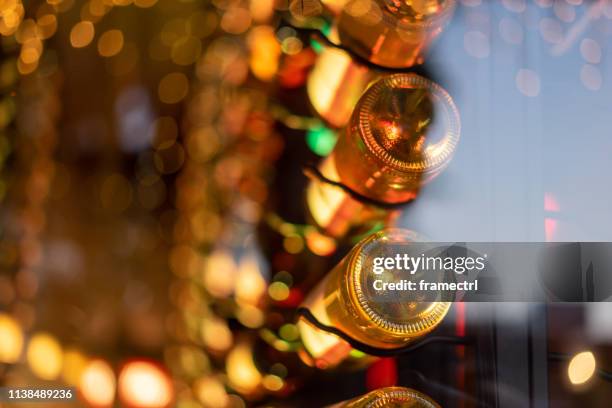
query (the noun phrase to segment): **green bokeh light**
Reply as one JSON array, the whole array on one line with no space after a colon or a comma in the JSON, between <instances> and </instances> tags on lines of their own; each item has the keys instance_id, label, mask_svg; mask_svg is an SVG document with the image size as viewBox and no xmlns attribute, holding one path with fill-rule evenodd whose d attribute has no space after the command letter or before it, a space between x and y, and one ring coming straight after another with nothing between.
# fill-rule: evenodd
<instances>
[{"instance_id":1,"label":"green bokeh light","mask_svg":"<svg viewBox=\"0 0 612 408\"><path fill-rule=\"evenodd\" d=\"M311 150L316 154L320 156L325 156L329 154L333 149L336 143L337 139L337 134L332 130L323 126L311 129L307 132L306 139L308 145Z\"/></svg>"}]
</instances>

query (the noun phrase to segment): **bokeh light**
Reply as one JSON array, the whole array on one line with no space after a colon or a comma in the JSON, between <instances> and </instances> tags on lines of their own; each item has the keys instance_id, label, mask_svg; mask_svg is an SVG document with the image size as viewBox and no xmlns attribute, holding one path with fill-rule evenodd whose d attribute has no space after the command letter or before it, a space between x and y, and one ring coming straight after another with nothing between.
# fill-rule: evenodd
<instances>
[{"instance_id":1,"label":"bokeh light","mask_svg":"<svg viewBox=\"0 0 612 408\"><path fill-rule=\"evenodd\" d=\"M76 24L72 29L70 33L70 41L73 47L77 48L81 48L85 47L91 43L94 37L95 32L94 25L89 21L81 21Z\"/></svg>"},{"instance_id":2,"label":"bokeh light","mask_svg":"<svg viewBox=\"0 0 612 408\"><path fill-rule=\"evenodd\" d=\"M539 75L535 71L528 69L520 69L516 76L516 85L519 91L526 96L531 97L537 97L540 93L540 87L541 87Z\"/></svg>"},{"instance_id":3,"label":"bokeh light","mask_svg":"<svg viewBox=\"0 0 612 408\"><path fill-rule=\"evenodd\" d=\"M185 74L179 72L175 72L166 75L159 83L158 94L161 101L168 104L174 104L179 102L185 98L189 90L189 83Z\"/></svg>"},{"instance_id":4,"label":"bokeh light","mask_svg":"<svg viewBox=\"0 0 612 408\"><path fill-rule=\"evenodd\" d=\"M158 365L148 361L140 360L142 361L132 361L125 364L120 371L118 381L118 391L119 397L124 405L128 407L139 408L160 408L169 406L173 399L173 390L171 381L167 373L163 370Z\"/></svg>"},{"instance_id":5,"label":"bokeh light","mask_svg":"<svg viewBox=\"0 0 612 408\"><path fill-rule=\"evenodd\" d=\"M228 404L229 400L228 395L222 382L218 378L211 376L206 376L197 380L194 385L194 391L199 401L207 408L225 408Z\"/></svg>"},{"instance_id":6,"label":"bokeh light","mask_svg":"<svg viewBox=\"0 0 612 408\"><path fill-rule=\"evenodd\" d=\"M570 382L575 385L579 385L584 384L592 378L596 369L596 359L592 352L588 351L583 351L573 356L570 361L567 372Z\"/></svg>"},{"instance_id":7,"label":"bokeh light","mask_svg":"<svg viewBox=\"0 0 612 408\"><path fill-rule=\"evenodd\" d=\"M79 385L79 390L84 400L93 407L100 408L111 407L115 398L116 384L115 374L109 364L102 360L98 359L90 362L84 370L81 377Z\"/></svg>"},{"instance_id":8,"label":"bokeh light","mask_svg":"<svg viewBox=\"0 0 612 408\"><path fill-rule=\"evenodd\" d=\"M236 389L246 394L255 392L261 383L262 377L254 363L251 346L245 342L241 342L228 354L226 361L227 375L231 385Z\"/></svg>"},{"instance_id":9,"label":"bokeh light","mask_svg":"<svg viewBox=\"0 0 612 408\"><path fill-rule=\"evenodd\" d=\"M107 57L111 57L117 54L122 50L124 42L123 34L121 30L117 29L113 29L107 31L101 35L98 41L98 51L101 56Z\"/></svg>"},{"instance_id":10,"label":"bokeh light","mask_svg":"<svg viewBox=\"0 0 612 408\"><path fill-rule=\"evenodd\" d=\"M12 364L18 361L22 352L24 340L23 333L18 322L10 316L0 312L0 363Z\"/></svg>"},{"instance_id":11,"label":"bokeh light","mask_svg":"<svg viewBox=\"0 0 612 408\"><path fill-rule=\"evenodd\" d=\"M75 349L68 349L64 351L62 370L62 377L66 383L72 386L78 386L81 380L83 373L87 367L88 361L87 357L81 352Z\"/></svg>"},{"instance_id":12,"label":"bokeh light","mask_svg":"<svg viewBox=\"0 0 612 408\"><path fill-rule=\"evenodd\" d=\"M53 337L46 333L37 333L31 337L27 349L27 361L33 373L40 378L46 380L55 380L59 375L62 368L63 354L62 349L58 341Z\"/></svg>"}]
</instances>

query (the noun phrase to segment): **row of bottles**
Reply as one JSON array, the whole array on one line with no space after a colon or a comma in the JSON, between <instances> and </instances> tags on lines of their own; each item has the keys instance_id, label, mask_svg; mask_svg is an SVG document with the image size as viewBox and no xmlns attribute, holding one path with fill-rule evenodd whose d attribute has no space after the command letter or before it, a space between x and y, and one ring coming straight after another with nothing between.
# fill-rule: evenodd
<instances>
[{"instance_id":1,"label":"row of bottles","mask_svg":"<svg viewBox=\"0 0 612 408\"><path fill-rule=\"evenodd\" d=\"M267 218L259 228L259 240L270 263L272 279L290 280L286 298L270 300L267 324L270 333L294 322L299 336L298 357L308 366L317 369L367 364L376 358L354 350L348 342L301 317L291 321L298 306L307 310L320 325L337 328L357 342L383 350L399 349L432 331L444 318L450 307L448 302L380 303L366 292L368 272L365 260L386 248L389 243L406 243L416 238L411 232L393 227L403 204L416 198L422 185L431 181L449 164L460 136L459 114L449 94L435 82L414 73L393 72L422 63L426 47L440 33L452 14L455 5L453 0L352 0L322 1L334 17L329 39L341 46L326 45L322 47L309 74L305 88L286 92L279 99L295 100L306 97L320 119L338 135L335 147L310 173L310 181L297 177L297 171L313 160L304 143L296 142L295 130L279 127L287 142L271 190L278 193L270 199L269 209L276 219ZM436 403L416 391L395 387L375 391L333 407L379 407L388 406L437 407ZM261 352L254 358L259 367L275 366L274 357L287 360L287 351ZM287 240L300 235L304 248L299 251L287 247ZM326 247L312 245L308 233ZM266 344L274 349L274 340L267 339Z\"/></svg>"}]
</instances>

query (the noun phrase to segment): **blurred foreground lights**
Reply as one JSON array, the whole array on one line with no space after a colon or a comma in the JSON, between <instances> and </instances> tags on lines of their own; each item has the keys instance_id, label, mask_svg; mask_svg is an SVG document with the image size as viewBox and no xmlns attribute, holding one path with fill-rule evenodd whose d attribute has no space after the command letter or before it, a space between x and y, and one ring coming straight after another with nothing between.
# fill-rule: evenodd
<instances>
[{"instance_id":1,"label":"blurred foreground lights","mask_svg":"<svg viewBox=\"0 0 612 408\"><path fill-rule=\"evenodd\" d=\"M336 249L336 243L334 239L330 237L324 235L320 233L315 230L307 231L306 238L305 236L307 245L311 252L319 256L327 256L332 254Z\"/></svg>"},{"instance_id":2,"label":"blurred foreground lights","mask_svg":"<svg viewBox=\"0 0 612 408\"><path fill-rule=\"evenodd\" d=\"M119 397L124 406L135 408L160 408L170 406L173 399L173 387L169 375L158 365L152 362L146 361L132 361L125 364L120 372L118 382L118 391Z\"/></svg>"},{"instance_id":3,"label":"blurred foreground lights","mask_svg":"<svg viewBox=\"0 0 612 408\"><path fill-rule=\"evenodd\" d=\"M94 25L88 21L82 21L75 24L70 33L70 41L72 46L76 48L81 48L85 47L91 43L94 37L95 33Z\"/></svg>"},{"instance_id":4,"label":"blurred foreground lights","mask_svg":"<svg viewBox=\"0 0 612 408\"><path fill-rule=\"evenodd\" d=\"M584 351L579 353L572 357L568 366L568 375L570 382L574 385L582 385L589 381L595 373L596 369L596 361L592 352L588 351Z\"/></svg>"},{"instance_id":5,"label":"blurred foreground lights","mask_svg":"<svg viewBox=\"0 0 612 408\"><path fill-rule=\"evenodd\" d=\"M207 291L212 295L219 298L224 298L230 296L234 291L238 269L230 252L224 249L219 250L215 250L208 258L204 273L204 285Z\"/></svg>"},{"instance_id":6,"label":"blurred foreground lights","mask_svg":"<svg viewBox=\"0 0 612 408\"><path fill-rule=\"evenodd\" d=\"M27 350L27 360L31 370L38 377L45 380L52 380L58 377L62 368L63 353L60 345L55 338L48 334L44 333L38 333L33 336L30 341Z\"/></svg>"},{"instance_id":7,"label":"blurred foreground lights","mask_svg":"<svg viewBox=\"0 0 612 408\"><path fill-rule=\"evenodd\" d=\"M178 72L170 73L163 77L158 86L158 94L159 98L163 103L170 104L174 104L179 102L187 96L189 89L189 82L185 74Z\"/></svg>"},{"instance_id":8,"label":"blurred foreground lights","mask_svg":"<svg viewBox=\"0 0 612 408\"><path fill-rule=\"evenodd\" d=\"M232 332L229 329L225 320L214 317L204 319L201 328L201 333L202 339L206 347L215 351L222 352L226 351L232 346L233 340Z\"/></svg>"},{"instance_id":9,"label":"blurred foreground lights","mask_svg":"<svg viewBox=\"0 0 612 408\"><path fill-rule=\"evenodd\" d=\"M228 395L222 382L218 378L211 376L207 376L196 381L194 385L194 392L200 402L207 408L223 408L228 406L229 400Z\"/></svg>"},{"instance_id":10,"label":"blurred foreground lights","mask_svg":"<svg viewBox=\"0 0 612 408\"><path fill-rule=\"evenodd\" d=\"M23 342L24 342L22 330L17 321L10 316L5 314L0 314L0 363L4 363L11 364L15 363L19 360L23 347Z\"/></svg>"},{"instance_id":11,"label":"blurred foreground lights","mask_svg":"<svg viewBox=\"0 0 612 408\"><path fill-rule=\"evenodd\" d=\"M284 383L283 379L278 376L270 374L271 375L266 375L263 379L262 383L265 388L270 391L274 392L279 391L284 387Z\"/></svg>"},{"instance_id":12,"label":"blurred foreground lights","mask_svg":"<svg viewBox=\"0 0 612 408\"><path fill-rule=\"evenodd\" d=\"M112 406L115 395L116 383L114 373L109 364L102 360L94 360L87 365L81 377L79 388L81 394L86 403L93 407L99 408Z\"/></svg>"},{"instance_id":13,"label":"blurred foreground lights","mask_svg":"<svg viewBox=\"0 0 612 408\"><path fill-rule=\"evenodd\" d=\"M123 34L121 30L115 29L107 31L102 35L98 41L98 51L101 56L105 57L109 57L113 56L117 54L122 50L124 42Z\"/></svg>"},{"instance_id":14,"label":"blurred foreground lights","mask_svg":"<svg viewBox=\"0 0 612 408\"><path fill-rule=\"evenodd\" d=\"M268 288L268 293L271 298L276 301L284 301L289 297L290 293L290 288L285 283L281 282L273 282Z\"/></svg>"},{"instance_id":15,"label":"blurred foreground lights","mask_svg":"<svg viewBox=\"0 0 612 408\"><path fill-rule=\"evenodd\" d=\"M226 368L229 382L232 387L238 391L245 394L250 394L255 392L261 384L262 377L255 364L253 358L251 345L247 343L239 343L228 355L226 361Z\"/></svg>"},{"instance_id":16,"label":"blurred foreground lights","mask_svg":"<svg viewBox=\"0 0 612 408\"><path fill-rule=\"evenodd\" d=\"M257 259L253 256L246 256L241 259L238 268L235 291L237 299L241 302L245 302L249 304L257 304L264 295L266 290L266 283L262 275Z\"/></svg>"},{"instance_id":17,"label":"blurred foreground lights","mask_svg":"<svg viewBox=\"0 0 612 408\"><path fill-rule=\"evenodd\" d=\"M82 375L87 365L88 360L80 351L72 349L64 351L62 371L62 377L67 384L73 386L78 386Z\"/></svg>"},{"instance_id":18,"label":"blurred foreground lights","mask_svg":"<svg viewBox=\"0 0 612 408\"><path fill-rule=\"evenodd\" d=\"M241 324L249 328L253 329L258 328L262 326L264 322L264 314L262 310L255 306L246 304L240 304L236 312L236 316Z\"/></svg>"},{"instance_id":19,"label":"blurred foreground lights","mask_svg":"<svg viewBox=\"0 0 612 408\"><path fill-rule=\"evenodd\" d=\"M278 69L279 58L281 51L280 46L275 36L274 29L269 26L259 26L254 28L249 32L247 41L250 51L249 63L251 70L256 77L261 80L266 81L273 79Z\"/></svg>"}]
</instances>

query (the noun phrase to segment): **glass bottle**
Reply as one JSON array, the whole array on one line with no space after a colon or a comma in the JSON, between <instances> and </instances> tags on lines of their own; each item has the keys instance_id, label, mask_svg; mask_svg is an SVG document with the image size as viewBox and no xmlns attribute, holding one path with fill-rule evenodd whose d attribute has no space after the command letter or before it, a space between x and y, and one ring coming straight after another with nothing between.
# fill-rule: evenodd
<instances>
[{"instance_id":1,"label":"glass bottle","mask_svg":"<svg viewBox=\"0 0 612 408\"><path fill-rule=\"evenodd\" d=\"M372 287L373 279L379 278L371 272L371 261L374 257L385 256L394 256L394 251L398 245L406 245L420 240L416 233L403 229L386 229L371 235L360 242L344 257L308 295L302 306L310 311L317 321L327 326L336 327L354 339L369 346L381 349L393 349L400 348L425 335L438 326L450 308L451 302L434 301L442 298L439 293L425 300L418 296L413 297L410 301L383 301ZM319 328L303 317L299 318L298 327L304 348L301 352L301 358L307 363L322 369L338 365L350 355L352 348L346 341L333 334Z\"/></svg>"},{"instance_id":2,"label":"glass bottle","mask_svg":"<svg viewBox=\"0 0 612 408\"><path fill-rule=\"evenodd\" d=\"M410 201L415 198L423 184L432 180L449 164L459 139L460 131L459 115L451 97L443 88L431 81L415 74L395 74L383 77L375 83L363 94L353 112L349 126L342 133L333 151L319 166L320 173L329 180L339 182L367 200L361 200L334 185L316 178L309 184L306 196L311 219L329 235L337 237L343 236L355 225L361 225L383 220L388 216L393 217L393 212L385 211L364 201L385 204L397 204Z\"/></svg>"},{"instance_id":3,"label":"glass bottle","mask_svg":"<svg viewBox=\"0 0 612 408\"><path fill-rule=\"evenodd\" d=\"M455 0L350 0L343 8L338 21L338 32L342 45L375 64L390 68L403 68L422 63L423 55L430 43L440 34L451 17L455 7Z\"/></svg>"},{"instance_id":4,"label":"glass bottle","mask_svg":"<svg viewBox=\"0 0 612 408\"><path fill-rule=\"evenodd\" d=\"M401 387L386 387L369 392L369 393L351 400L342 402L334 405L328 408L437 408L441 407L436 402L426 395L412 389Z\"/></svg>"}]
</instances>

